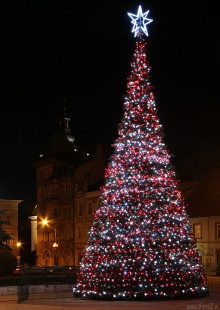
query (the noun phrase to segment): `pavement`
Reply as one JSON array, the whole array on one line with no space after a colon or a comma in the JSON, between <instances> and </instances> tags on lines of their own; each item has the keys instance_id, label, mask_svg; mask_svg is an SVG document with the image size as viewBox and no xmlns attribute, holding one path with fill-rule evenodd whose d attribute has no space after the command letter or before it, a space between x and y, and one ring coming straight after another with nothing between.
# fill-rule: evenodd
<instances>
[{"instance_id":1,"label":"pavement","mask_svg":"<svg viewBox=\"0 0 220 310\"><path fill-rule=\"evenodd\" d=\"M44 296L40 296L28 299L27 301L21 303L17 303L17 295L1 296L0 299L0 310L64 310L64 308L73 308L77 310L117 310L121 309L124 310L131 310L135 309L139 310L176 310L209 309L213 309L220 310L220 288L212 292L209 297L204 298L200 299L180 300L165 301L133 302L126 301L122 302L116 301L97 301L89 300L77 299L73 297L70 298L66 296L54 296L53 298Z\"/></svg>"},{"instance_id":2,"label":"pavement","mask_svg":"<svg viewBox=\"0 0 220 310\"><path fill-rule=\"evenodd\" d=\"M36 292L29 294L29 299L21 303L17 303L17 295L0 296L0 310L64 310L64 308L71 308L77 310L118 310L140 310L190 310L211 309L220 310L220 277L209 278L208 284L210 293L208 297L204 298L183 300L152 301L107 301L87 300L73 297L72 293L69 289L65 291L51 292Z\"/></svg>"}]
</instances>

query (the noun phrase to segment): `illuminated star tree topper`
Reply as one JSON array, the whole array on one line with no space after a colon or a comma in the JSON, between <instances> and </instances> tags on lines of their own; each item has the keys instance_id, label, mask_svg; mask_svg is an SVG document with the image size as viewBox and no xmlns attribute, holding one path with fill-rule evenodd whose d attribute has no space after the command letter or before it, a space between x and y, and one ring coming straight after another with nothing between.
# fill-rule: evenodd
<instances>
[{"instance_id":1,"label":"illuminated star tree topper","mask_svg":"<svg viewBox=\"0 0 220 310\"><path fill-rule=\"evenodd\" d=\"M148 36L147 25L153 21L153 19L146 18L149 12L149 10L144 13L143 13L141 5L139 5L137 15L131 13L127 13L132 20L131 22L133 25L132 32L134 32L134 37L139 36L143 33L147 36Z\"/></svg>"}]
</instances>

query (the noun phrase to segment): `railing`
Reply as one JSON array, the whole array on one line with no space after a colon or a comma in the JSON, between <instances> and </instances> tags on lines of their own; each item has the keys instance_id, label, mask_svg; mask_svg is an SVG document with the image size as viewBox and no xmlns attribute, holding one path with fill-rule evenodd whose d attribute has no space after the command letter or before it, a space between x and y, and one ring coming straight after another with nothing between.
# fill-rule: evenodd
<instances>
[{"instance_id":1,"label":"railing","mask_svg":"<svg viewBox=\"0 0 220 310\"><path fill-rule=\"evenodd\" d=\"M57 266L48 266L44 267L31 267L21 268L17 274L18 280L17 282L18 286L17 292L17 296L18 304L28 299L29 295L29 289L30 285L47 285L68 284L72 284L75 282L77 270L77 267L73 266L72 267L68 266L69 267Z\"/></svg>"},{"instance_id":2,"label":"railing","mask_svg":"<svg viewBox=\"0 0 220 310\"><path fill-rule=\"evenodd\" d=\"M22 272L22 276L19 276L18 280L17 293L17 302L20 303L28 299L29 295L28 278L28 274L26 270L23 270Z\"/></svg>"}]
</instances>

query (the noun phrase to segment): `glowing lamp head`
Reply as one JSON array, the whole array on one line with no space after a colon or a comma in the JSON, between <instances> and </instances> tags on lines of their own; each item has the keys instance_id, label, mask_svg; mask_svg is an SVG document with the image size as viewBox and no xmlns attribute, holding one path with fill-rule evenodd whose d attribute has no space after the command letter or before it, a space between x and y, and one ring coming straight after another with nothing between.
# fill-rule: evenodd
<instances>
[{"instance_id":1,"label":"glowing lamp head","mask_svg":"<svg viewBox=\"0 0 220 310\"><path fill-rule=\"evenodd\" d=\"M42 222L43 225L47 225L48 224L48 220L47 219L43 219Z\"/></svg>"},{"instance_id":2,"label":"glowing lamp head","mask_svg":"<svg viewBox=\"0 0 220 310\"><path fill-rule=\"evenodd\" d=\"M21 242L19 241L18 240L17 245L18 248L21 247Z\"/></svg>"}]
</instances>

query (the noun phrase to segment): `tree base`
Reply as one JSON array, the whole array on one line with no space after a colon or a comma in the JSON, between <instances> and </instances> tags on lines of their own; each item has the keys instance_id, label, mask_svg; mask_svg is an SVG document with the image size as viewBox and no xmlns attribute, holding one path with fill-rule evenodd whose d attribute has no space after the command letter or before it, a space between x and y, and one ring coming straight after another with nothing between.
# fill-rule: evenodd
<instances>
[{"instance_id":1,"label":"tree base","mask_svg":"<svg viewBox=\"0 0 220 310\"><path fill-rule=\"evenodd\" d=\"M208 288L206 288L194 292L180 293L182 292L176 293L178 292L172 293L168 293L165 295L154 295L153 293L149 293L146 295L143 293L127 296L118 296L110 295L110 293L107 297L106 294L101 295L101 294L97 296L97 294L91 293L86 293L74 292L73 295L76 298L84 298L92 300L121 301L138 301L169 300L180 300L198 298L204 298L208 296L209 296L209 292Z\"/></svg>"}]
</instances>

